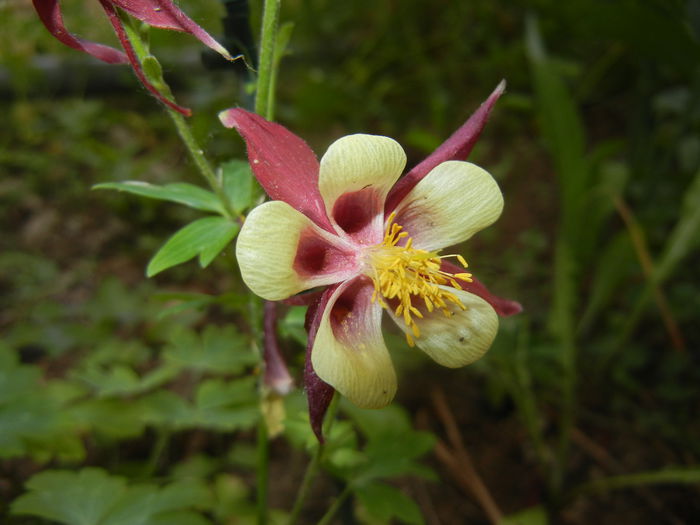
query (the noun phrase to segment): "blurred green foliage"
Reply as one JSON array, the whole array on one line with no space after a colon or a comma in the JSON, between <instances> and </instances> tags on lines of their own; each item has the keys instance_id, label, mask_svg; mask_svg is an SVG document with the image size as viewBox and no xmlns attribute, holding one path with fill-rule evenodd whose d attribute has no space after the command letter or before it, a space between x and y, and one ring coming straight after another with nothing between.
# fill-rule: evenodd
<instances>
[{"instance_id":1,"label":"blurred green foliage","mask_svg":"<svg viewBox=\"0 0 700 525\"><path fill-rule=\"evenodd\" d=\"M405 349L403 339L389 335L402 375L399 405L371 413L343 406L322 459L328 477L307 517L317 519L329 497L344 493L359 522L422 523L427 491L442 522L484 520L479 509L455 506L459 492L417 480L447 477L447 471L421 463L439 435L427 394L439 381L456 408L469 450L508 523L689 522L699 512L693 487L638 488L646 483L697 483L700 313L700 196L700 3L696 0L535 0L450 2L287 0L281 18L294 24L279 76L278 119L307 140L319 154L337 136L360 131L390 135L407 147L411 165L441 143L504 77L509 86L471 159L495 173L507 200L502 220L463 248L475 273L497 293L521 300L526 312L504 321L492 352L474 367L447 375ZM256 374L255 310L239 280L229 242L236 232L200 181L167 119L125 67L106 66L61 45L45 32L28 2L0 2L0 175L0 458L0 521L9 523L132 524L254 523L251 450L259 414ZM244 165L242 142L218 124L215 114L228 106L249 105L251 77L229 69L205 70L194 38L153 30L151 44L178 99L195 109L191 126L222 174L234 212L243 215L259 198ZM298 481L314 441L299 391L286 399L285 434L273 443L272 466ZM97 2L64 3L67 26L81 36L117 45ZM303 351L303 310L291 309L280 325L282 342L299 377ZM216 35L224 11L219 1L181 2L194 19ZM207 247L175 242L203 220L222 224ZM289 509L295 490L280 479L272 507ZM90 190L95 184L140 195ZM144 279L147 261L160 289ZM255 30L261 2L251 2ZM279 510L270 519L283 523L287 514ZM412 430L415 419L432 432Z\"/></svg>"}]
</instances>

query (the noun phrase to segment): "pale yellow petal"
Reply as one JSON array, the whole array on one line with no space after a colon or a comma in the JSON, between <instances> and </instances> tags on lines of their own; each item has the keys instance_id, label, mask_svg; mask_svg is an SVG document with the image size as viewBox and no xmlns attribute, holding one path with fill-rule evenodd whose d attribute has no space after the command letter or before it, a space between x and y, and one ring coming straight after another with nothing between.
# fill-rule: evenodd
<instances>
[{"instance_id":1,"label":"pale yellow petal","mask_svg":"<svg viewBox=\"0 0 700 525\"><path fill-rule=\"evenodd\" d=\"M418 326L421 336L413 338L416 345L440 365L452 368L462 367L479 359L488 351L498 331L498 317L495 311L485 300L471 293L446 287L441 287L454 294L467 309L463 310L451 304L452 315L448 317L441 310L436 309L429 313L423 310L423 318L413 318ZM403 321L390 311L389 313L403 331L413 335L406 327Z\"/></svg>"},{"instance_id":2,"label":"pale yellow petal","mask_svg":"<svg viewBox=\"0 0 700 525\"><path fill-rule=\"evenodd\" d=\"M395 394L397 385L395 372L381 332L381 322L382 308L371 300L373 285L362 277L339 287L329 301L320 323L312 349L311 358L313 367L317 375L356 405L363 408L381 408L390 403Z\"/></svg>"},{"instance_id":3,"label":"pale yellow petal","mask_svg":"<svg viewBox=\"0 0 700 525\"><path fill-rule=\"evenodd\" d=\"M244 222L236 246L236 255L244 282L255 294L268 300L280 300L313 287L338 282L353 276L357 273L355 255L346 247L337 245L339 239L317 227L310 219L282 201L269 201L253 209ZM303 257L308 253L308 261Z\"/></svg>"},{"instance_id":4,"label":"pale yellow petal","mask_svg":"<svg viewBox=\"0 0 700 525\"><path fill-rule=\"evenodd\" d=\"M397 207L395 222L403 227L413 239L414 247L431 251L441 249L465 241L477 232L493 223L501 214L503 207L503 198L497 183L490 174L483 169L471 163L458 161L449 161L440 164L418 183Z\"/></svg>"},{"instance_id":5,"label":"pale yellow petal","mask_svg":"<svg viewBox=\"0 0 700 525\"><path fill-rule=\"evenodd\" d=\"M342 229L346 230L345 222L350 220L352 229L358 229L371 222L373 230L381 232L383 220L383 208L387 193L402 173L406 163L405 153L397 142L388 137L362 134L356 134L340 138L331 145L320 161L319 188L325 203L328 214ZM359 226L349 219L359 210L364 216Z\"/></svg>"}]
</instances>

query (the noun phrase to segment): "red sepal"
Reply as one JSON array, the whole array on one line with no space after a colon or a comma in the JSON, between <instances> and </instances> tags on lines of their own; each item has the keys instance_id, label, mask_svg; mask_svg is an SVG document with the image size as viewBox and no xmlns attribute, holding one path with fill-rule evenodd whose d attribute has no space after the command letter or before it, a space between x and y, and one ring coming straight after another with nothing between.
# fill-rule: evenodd
<instances>
[{"instance_id":1,"label":"red sepal","mask_svg":"<svg viewBox=\"0 0 700 525\"><path fill-rule=\"evenodd\" d=\"M309 409L310 423L313 431L320 443L324 443L323 430L322 430L324 418L335 392L334 388L320 379L313 369L311 358L311 353L317 332L324 312L332 295L339 285L332 285L326 289L316 302L310 305L307 311L305 325L308 335L305 361L304 380Z\"/></svg>"},{"instance_id":2,"label":"red sepal","mask_svg":"<svg viewBox=\"0 0 700 525\"><path fill-rule=\"evenodd\" d=\"M503 79L488 98L472 115L469 119L431 154L412 169L397 182L388 194L385 207L385 215L390 214L419 181L438 165L448 160L465 160L473 148L481 133L496 102L503 93L506 85Z\"/></svg>"},{"instance_id":3,"label":"red sepal","mask_svg":"<svg viewBox=\"0 0 700 525\"><path fill-rule=\"evenodd\" d=\"M57 39L64 44L72 48L89 54L105 62L112 64L128 63L128 58L123 52L112 47L82 39L68 32L64 24L61 12L60 5L58 0L33 0L34 7L40 19L50 33Z\"/></svg>"},{"instance_id":4,"label":"red sepal","mask_svg":"<svg viewBox=\"0 0 700 525\"><path fill-rule=\"evenodd\" d=\"M258 115L239 108L233 108L220 112L219 117L224 126L237 129L246 142L249 161L254 174L271 199L284 201L308 217L322 228L333 231L326 213L325 206L318 187L319 163L315 155L305 141L279 124L269 121Z\"/></svg>"},{"instance_id":5,"label":"red sepal","mask_svg":"<svg viewBox=\"0 0 700 525\"><path fill-rule=\"evenodd\" d=\"M522 305L515 301L499 297L491 293L479 280L472 276L473 282L468 282L460 279L456 279L462 289L480 297L490 304L499 316L506 317L520 313L523 309ZM463 268L443 260L441 266L441 270L451 274L457 274L465 271Z\"/></svg>"}]
</instances>

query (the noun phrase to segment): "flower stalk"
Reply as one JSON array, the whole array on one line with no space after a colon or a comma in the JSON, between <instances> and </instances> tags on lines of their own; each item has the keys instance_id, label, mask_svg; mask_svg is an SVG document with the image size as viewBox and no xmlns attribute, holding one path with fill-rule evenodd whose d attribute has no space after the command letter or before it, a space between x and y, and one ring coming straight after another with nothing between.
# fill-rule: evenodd
<instances>
[{"instance_id":1,"label":"flower stalk","mask_svg":"<svg viewBox=\"0 0 700 525\"><path fill-rule=\"evenodd\" d=\"M215 173L182 113L166 104L165 109L173 122L177 132L195 165L221 203L227 218L234 219L236 216L224 191L222 181ZM171 91L162 74L162 69L156 58L150 54L149 46L143 34L135 25L132 19L122 13L122 23L129 41L139 63L143 65L144 73L156 90L166 99L172 97Z\"/></svg>"},{"instance_id":2,"label":"flower stalk","mask_svg":"<svg viewBox=\"0 0 700 525\"><path fill-rule=\"evenodd\" d=\"M275 54L279 21L279 14L282 0L265 0L263 8L262 26L259 57L255 104L255 112L269 120L274 119L274 91L273 87L275 75Z\"/></svg>"}]
</instances>

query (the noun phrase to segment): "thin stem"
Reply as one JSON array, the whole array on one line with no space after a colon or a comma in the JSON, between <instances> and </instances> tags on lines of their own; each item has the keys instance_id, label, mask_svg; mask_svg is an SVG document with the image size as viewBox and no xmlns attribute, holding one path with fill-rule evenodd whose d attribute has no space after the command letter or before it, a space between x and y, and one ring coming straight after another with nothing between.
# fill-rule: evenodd
<instances>
[{"instance_id":1,"label":"thin stem","mask_svg":"<svg viewBox=\"0 0 700 525\"><path fill-rule=\"evenodd\" d=\"M325 448L323 444L319 443L308 465L294 503L287 525L294 525L297 521L301 512L303 505L317 473ZM324 430L324 435L329 439L333 423L335 419L339 397L337 393L333 397L326 416L326 424Z\"/></svg>"},{"instance_id":2,"label":"thin stem","mask_svg":"<svg viewBox=\"0 0 700 525\"><path fill-rule=\"evenodd\" d=\"M258 525L265 525L268 521L268 504L269 452L267 424L262 416L258 425L257 442L257 463L256 467L257 477L257 521Z\"/></svg>"},{"instance_id":3,"label":"thin stem","mask_svg":"<svg viewBox=\"0 0 700 525\"><path fill-rule=\"evenodd\" d=\"M345 501L351 493L352 484L347 484L341 493L338 497L329 508L322 518L318 521L317 525L326 525L330 523L336 513L342 506Z\"/></svg>"},{"instance_id":4,"label":"thin stem","mask_svg":"<svg viewBox=\"0 0 700 525\"><path fill-rule=\"evenodd\" d=\"M174 123L178 133L196 166L211 188L215 193L219 199L228 218L235 218L236 216L225 193L220 179L216 175L193 134L191 129L182 115L170 108L166 108L170 116Z\"/></svg>"},{"instance_id":5,"label":"thin stem","mask_svg":"<svg viewBox=\"0 0 700 525\"><path fill-rule=\"evenodd\" d=\"M144 471L144 478L151 478L156 472L159 464L168 447L169 441L170 441L171 431L167 429L158 429L157 434L156 443L155 443L150 455Z\"/></svg>"},{"instance_id":6,"label":"thin stem","mask_svg":"<svg viewBox=\"0 0 700 525\"><path fill-rule=\"evenodd\" d=\"M570 245L565 239L560 239L556 249L555 262L555 301L554 308L557 334L560 340L561 350L561 365L562 369L561 380L562 395L558 445L550 481L550 492L554 498L558 499L561 493L567 463L571 432L575 420L576 402L576 384L577 380L576 365L576 357L577 351L573 326L574 322L573 306L575 294L572 276L574 272L574 263Z\"/></svg>"},{"instance_id":7,"label":"thin stem","mask_svg":"<svg viewBox=\"0 0 700 525\"><path fill-rule=\"evenodd\" d=\"M678 351L685 351L685 342L672 312L668 301L656 277L656 269L642 229L637 220L632 210L620 196L613 196L613 202L628 231L636 254L648 284L646 289L650 289L658 308L664 325L674 349ZM626 338L634 327L637 317L630 317L631 321L627 323L622 335ZM646 291L642 300L645 306L650 293ZM636 308L633 312L637 312Z\"/></svg>"},{"instance_id":8,"label":"thin stem","mask_svg":"<svg viewBox=\"0 0 700 525\"><path fill-rule=\"evenodd\" d=\"M222 183L206 158L202 149L193 134L183 115L169 106L164 106L171 118L182 141L200 173L206 180L218 198L221 203L224 214L233 220L236 216L224 191ZM124 24L124 28L138 60L142 65L147 58L156 62L158 74L154 68L149 69L150 73L159 77L149 79L154 88L166 98L171 96L170 89L160 72L160 66L155 58L150 53L148 45L139 29L134 26L134 21L123 13L119 13Z\"/></svg>"},{"instance_id":9,"label":"thin stem","mask_svg":"<svg viewBox=\"0 0 700 525\"><path fill-rule=\"evenodd\" d=\"M263 10L260 50L258 65L258 74L255 104L255 112L269 120L273 119L273 106L271 102L273 96L272 89L273 81L275 76L273 70L275 66L274 61L280 8L281 0L265 0Z\"/></svg>"}]
</instances>

